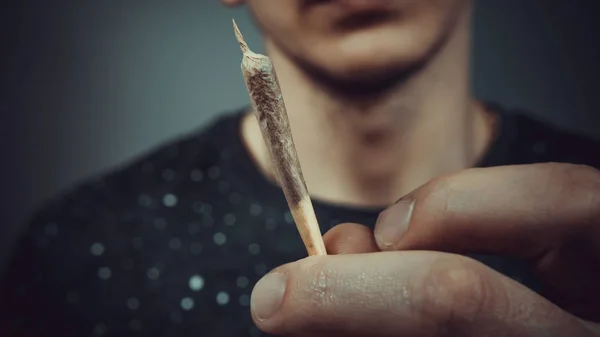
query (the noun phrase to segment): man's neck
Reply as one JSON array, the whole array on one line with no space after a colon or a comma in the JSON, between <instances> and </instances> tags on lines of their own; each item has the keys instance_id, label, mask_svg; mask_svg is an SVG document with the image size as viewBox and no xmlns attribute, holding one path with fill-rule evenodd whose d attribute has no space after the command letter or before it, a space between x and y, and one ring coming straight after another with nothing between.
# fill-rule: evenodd
<instances>
[{"instance_id":1,"label":"man's neck","mask_svg":"<svg viewBox=\"0 0 600 337\"><path fill-rule=\"evenodd\" d=\"M406 193L437 176L471 166L483 153L489 140L490 132L482 107L473 101L470 95L468 65L469 41L468 26L466 22L423 68L395 88L375 99L358 101L349 97L333 97L313 82L282 52L268 42L267 49L277 71L289 118L296 147L308 188L312 196L320 200L355 206L378 207L387 205ZM255 118L247 117L243 124L242 135L258 165L266 175L272 175L272 167Z\"/></svg>"}]
</instances>

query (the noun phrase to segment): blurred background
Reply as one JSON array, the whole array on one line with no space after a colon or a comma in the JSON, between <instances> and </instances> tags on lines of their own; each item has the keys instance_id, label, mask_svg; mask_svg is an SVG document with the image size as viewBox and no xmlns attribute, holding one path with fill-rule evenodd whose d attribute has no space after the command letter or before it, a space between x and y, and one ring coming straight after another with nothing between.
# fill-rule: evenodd
<instances>
[{"instance_id":1,"label":"blurred background","mask_svg":"<svg viewBox=\"0 0 600 337\"><path fill-rule=\"evenodd\" d=\"M232 32L231 17L236 18L251 46L260 51L260 37L245 9L232 10L221 6L218 0L125 1L121 0L85 1L81 0L41 1L22 0L2 5L0 20L3 51L0 60L1 97L0 106L1 187L0 238L0 267L4 261L18 231L27 218L44 200L77 182L123 163L165 141L199 128L216 115L245 106L248 100L239 68L241 56ZM596 1L574 0L477 0L473 57L473 83L476 96L527 110L533 114L561 126L600 139L600 116L595 109L596 79L600 76L598 36L600 25L596 20Z\"/></svg>"}]
</instances>

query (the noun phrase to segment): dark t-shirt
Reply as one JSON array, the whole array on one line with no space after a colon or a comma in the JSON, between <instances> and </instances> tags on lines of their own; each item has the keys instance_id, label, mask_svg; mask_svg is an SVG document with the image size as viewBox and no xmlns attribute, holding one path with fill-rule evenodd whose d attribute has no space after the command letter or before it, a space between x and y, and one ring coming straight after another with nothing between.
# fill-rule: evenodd
<instances>
[{"instance_id":1,"label":"dark t-shirt","mask_svg":"<svg viewBox=\"0 0 600 337\"><path fill-rule=\"evenodd\" d=\"M34 216L11 262L0 292L0 336L149 336L155 337L220 336L260 336L251 319L249 305L253 284L264 274L276 266L305 257L306 253L281 190L263 177L254 165L240 138L241 112L221 118L202 131L159 148L151 153L106 175L78 186L50 203ZM496 108L499 118L497 138L479 166L483 167L553 161L579 163L600 167L600 147L598 143L561 131L520 114ZM351 209L314 200L314 207L323 232L340 222L353 222L373 226L380 210ZM472 256L493 268L534 288L535 280L529 275L526 262L495 256Z\"/></svg>"}]
</instances>

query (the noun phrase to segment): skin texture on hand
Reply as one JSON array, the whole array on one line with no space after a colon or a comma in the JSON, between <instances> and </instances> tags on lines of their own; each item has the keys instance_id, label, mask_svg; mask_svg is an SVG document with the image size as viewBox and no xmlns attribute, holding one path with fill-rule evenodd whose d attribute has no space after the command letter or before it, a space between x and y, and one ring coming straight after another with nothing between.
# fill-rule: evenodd
<instances>
[{"instance_id":1,"label":"skin texture on hand","mask_svg":"<svg viewBox=\"0 0 600 337\"><path fill-rule=\"evenodd\" d=\"M504 255L530 260L544 287L543 294L580 317L600 320L600 268L593 268L600 263L600 175L597 170L586 166L565 164L539 164L535 165L509 166L484 169L473 169L435 180L404 197L380 216L374 233L380 249L387 251L396 250L419 250L423 249L457 253L483 253ZM413 209L409 225L397 223L404 215L405 204L410 204ZM407 228L397 237L384 235L399 227Z\"/></svg>"},{"instance_id":2,"label":"skin texture on hand","mask_svg":"<svg viewBox=\"0 0 600 337\"><path fill-rule=\"evenodd\" d=\"M600 280L598 246L600 242L600 174L590 167L559 164L539 164L468 170L434 180L406 196L381 215L374 232L359 224L345 224L336 227L324 236L329 253L338 255L311 257L279 267L259 281L252 295L252 313L257 326L268 333L284 336L527 336L600 336L596 322L600 320ZM502 254L531 260L545 287L544 297L474 260L457 254L466 252Z\"/></svg>"}]
</instances>

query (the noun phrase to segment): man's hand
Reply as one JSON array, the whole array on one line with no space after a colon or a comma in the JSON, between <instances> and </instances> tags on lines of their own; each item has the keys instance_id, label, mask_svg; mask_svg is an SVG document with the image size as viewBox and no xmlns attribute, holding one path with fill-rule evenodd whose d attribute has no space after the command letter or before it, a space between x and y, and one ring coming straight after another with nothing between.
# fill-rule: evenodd
<instances>
[{"instance_id":1,"label":"man's hand","mask_svg":"<svg viewBox=\"0 0 600 337\"><path fill-rule=\"evenodd\" d=\"M269 333L286 336L522 336L600 336L600 328L593 321L600 322L600 172L588 167L564 164L540 164L468 170L434 180L406 196L382 214L373 233L366 227L350 224L340 225L328 232L325 238L329 252L349 255L311 257L279 267L258 282L252 296L252 314L258 327ZM506 255L530 260L544 287L544 298L522 285L474 260L457 254L471 252Z\"/></svg>"}]
</instances>

